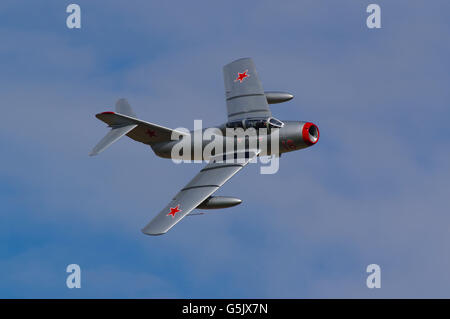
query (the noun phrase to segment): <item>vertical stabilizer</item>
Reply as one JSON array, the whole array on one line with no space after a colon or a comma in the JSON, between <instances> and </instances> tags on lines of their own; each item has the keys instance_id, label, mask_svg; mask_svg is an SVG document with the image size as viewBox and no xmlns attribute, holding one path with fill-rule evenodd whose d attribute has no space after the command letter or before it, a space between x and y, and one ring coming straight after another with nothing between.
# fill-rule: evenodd
<instances>
[{"instance_id":1,"label":"vertical stabilizer","mask_svg":"<svg viewBox=\"0 0 450 319\"><path fill-rule=\"evenodd\" d=\"M116 112L121 114L129 116L135 118L137 118L136 114L133 111L130 105L126 99L122 98L116 102Z\"/></svg>"}]
</instances>

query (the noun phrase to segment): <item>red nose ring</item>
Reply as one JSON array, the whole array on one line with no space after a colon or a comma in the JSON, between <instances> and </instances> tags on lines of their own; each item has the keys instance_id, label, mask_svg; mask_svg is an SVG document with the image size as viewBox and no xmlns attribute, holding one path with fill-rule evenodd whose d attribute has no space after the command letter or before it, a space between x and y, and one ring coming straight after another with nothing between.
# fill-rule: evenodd
<instances>
[{"instance_id":1,"label":"red nose ring","mask_svg":"<svg viewBox=\"0 0 450 319\"><path fill-rule=\"evenodd\" d=\"M315 124L308 122L303 125L302 131L302 135L304 142L308 145L313 145L317 143L319 139L319 135L320 136L318 127Z\"/></svg>"}]
</instances>

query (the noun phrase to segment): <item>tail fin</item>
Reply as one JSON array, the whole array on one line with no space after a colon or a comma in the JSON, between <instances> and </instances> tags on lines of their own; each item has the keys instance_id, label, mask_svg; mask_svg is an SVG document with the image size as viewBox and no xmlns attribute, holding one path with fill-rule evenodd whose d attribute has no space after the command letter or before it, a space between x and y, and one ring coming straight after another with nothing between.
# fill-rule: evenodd
<instances>
[{"instance_id":1,"label":"tail fin","mask_svg":"<svg viewBox=\"0 0 450 319\"><path fill-rule=\"evenodd\" d=\"M119 99L116 103L116 107L115 108L117 113L118 113L129 116L135 118L137 118L131 107L126 99L122 98L123 99Z\"/></svg>"},{"instance_id":2,"label":"tail fin","mask_svg":"<svg viewBox=\"0 0 450 319\"><path fill-rule=\"evenodd\" d=\"M186 133L170 129L162 126L137 119L135 114L126 99L119 99L116 104L116 112L105 112L96 114L96 117L107 124L113 129L96 145L89 155L97 155L123 136L126 135L135 140L148 145L171 140L172 133L174 132L180 135L186 135Z\"/></svg>"}]
</instances>

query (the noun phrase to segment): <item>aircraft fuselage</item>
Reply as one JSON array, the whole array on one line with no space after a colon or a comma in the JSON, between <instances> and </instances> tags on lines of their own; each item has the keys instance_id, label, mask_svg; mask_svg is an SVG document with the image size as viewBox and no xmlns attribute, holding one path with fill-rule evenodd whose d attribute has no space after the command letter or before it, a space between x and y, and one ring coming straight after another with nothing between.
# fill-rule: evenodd
<instances>
[{"instance_id":1,"label":"aircraft fuselage","mask_svg":"<svg viewBox=\"0 0 450 319\"><path fill-rule=\"evenodd\" d=\"M248 131L242 130L239 135L239 131L230 129L228 133L225 124L218 128L208 128L190 132L190 137L183 137L177 140L159 143L152 146L155 154L163 158L181 159L188 160L208 160L211 155L228 153L238 150L261 149L259 156L274 155L290 152L306 148L315 144L319 139L319 131L316 125L310 122L298 121L284 121L283 127L279 128L274 128L261 132L260 130ZM180 143L184 143L185 147L181 149Z\"/></svg>"}]
</instances>

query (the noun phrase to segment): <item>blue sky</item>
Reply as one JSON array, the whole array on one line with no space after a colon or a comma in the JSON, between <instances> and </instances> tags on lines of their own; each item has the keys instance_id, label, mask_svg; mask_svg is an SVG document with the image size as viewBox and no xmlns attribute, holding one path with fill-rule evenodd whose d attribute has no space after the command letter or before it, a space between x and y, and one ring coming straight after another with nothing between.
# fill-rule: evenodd
<instances>
[{"instance_id":1,"label":"blue sky","mask_svg":"<svg viewBox=\"0 0 450 319\"><path fill-rule=\"evenodd\" d=\"M449 42L448 1L260 1L194 2L108 1L108 5L90 1L76 1L82 8L82 30L70 30L65 26L67 1L3 1L0 5L0 91L2 111L0 185L0 297L125 298L221 298L225 297L312 298L450 297L449 209L450 177ZM260 175L257 165L249 165L220 190L220 194L243 198L242 205L207 216L186 218L165 236L147 237L139 231L203 165L178 165L155 156L148 147L125 138L96 158L87 155L107 129L93 114L111 109L117 99L125 96L141 119L171 127L193 127L193 119L203 119L205 125L218 125L226 120L222 73L222 66L236 58L252 56L266 90L285 90L297 96L290 102L273 106L272 113L282 120L310 120L319 126L322 138L313 148L283 155L277 175ZM382 8L382 30L369 30L365 24L367 4L377 2ZM367 289L365 268L373 262L382 266L382 289ZM82 289L69 289L65 286L67 264L78 263L82 270Z\"/></svg>"}]
</instances>

